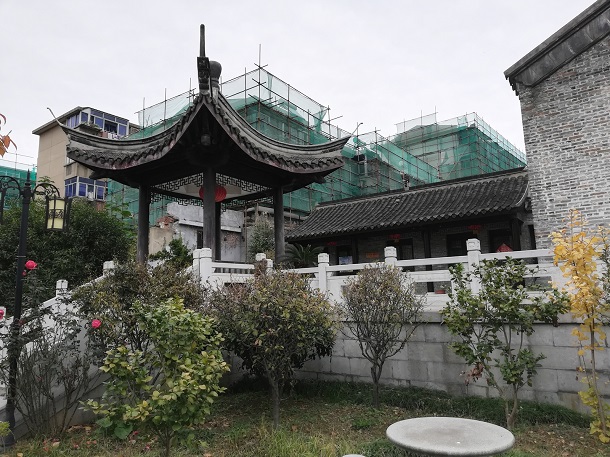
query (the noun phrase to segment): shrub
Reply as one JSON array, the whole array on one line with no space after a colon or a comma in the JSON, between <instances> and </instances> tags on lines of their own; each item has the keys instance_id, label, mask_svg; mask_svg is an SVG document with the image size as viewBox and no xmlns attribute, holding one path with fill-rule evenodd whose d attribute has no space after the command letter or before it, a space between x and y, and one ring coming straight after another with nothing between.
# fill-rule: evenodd
<instances>
[{"instance_id":1,"label":"shrub","mask_svg":"<svg viewBox=\"0 0 610 457\"><path fill-rule=\"evenodd\" d=\"M198 280L172 263L165 264L152 268L133 262L117 263L114 270L98 281L90 283L75 290L68 300L79 309L84 319L89 322L97 318L103 325L95 332L91 332L90 337L100 363L106 351L121 344L125 344L136 350L146 351L149 344L147 336L141 332L141 327L137 325L138 317L133 308L137 302L148 303L158 303L177 297L182 299L186 308L200 310L204 303L204 290Z\"/></svg>"},{"instance_id":2,"label":"shrub","mask_svg":"<svg viewBox=\"0 0 610 457\"><path fill-rule=\"evenodd\" d=\"M317 265L318 254L323 252L323 247L313 247L309 244L305 246L298 244L287 244L285 258L281 261L294 268L302 268L313 267Z\"/></svg>"},{"instance_id":3,"label":"shrub","mask_svg":"<svg viewBox=\"0 0 610 457\"><path fill-rule=\"evenodd\" d=\"M421 323L421 315L424 305L424 298L415 293L413 283L397 268L383 264L365 268L353 280L348 280L344 290L346 316L347 320L346 325L358 341L362 354L371 364L371 375L374 383L373 396L373 405L379 408L379 382L385 361L404 348L414 331Z\"/></svg>"},{"instance_id":4,"label":"shrub","mask_svg":"<svg viewBox=\"0 0 610 457\"><path fill-rule=\"evenodd\" d=\"M220 378L229 369L220 352L221 336L216 330L214 321L194 311L185 309L181 300L172 299L158 305L135 304L133 308L139 330L151 344L147 351L121 345L108 351L102 370L110 375L106 390L100 402L89 400L85 406L103 417L98 423L103 427L112 429L115 434L126 437L136 425L154 430L158 434L166 457L170 454L172 442L177 433L201 423L210 412L210 406L216 396L225 389L219 386Z\"/></svg>"},{"instance_id":5,"label":"shrub","mask_svg":"<svg viewBox=\"0 0 610 457\"><path fill-rule=\"evenodd\" d=\"M472 367L465 382L484 377L489 385L496 389L504 401L507 426L510 430L514 427L519 410L518 395L520 389L525 385L531 386L538 362L545 358L544 354L531 352L524 338L534 333L534 322L556 323L559 314L566 311L565 297L554 290L545 295L531 296L524 285L529 269L523 262L509 258L504 261L484 261L470 273L465 273L463 266L459 264L451 269L455 289L449 294L450 300L441 313L450 333L458 337L458 341L450 343L450 347ZM472 293L469 282L473 279L480 281L481 289L478 294Z\"/></svg>"},{"instance_id":6,"label":"shrub","mask_svg":"<svg viewBox=\"0 0 610 457\"><path fill-rule=\"evenodd\" d=\"M183 242L182 238L175 238L170 241L167 247L156 253L149 256L149 260L161 260L171 264L178 268L186 268L192 265L193 256L188 247Z\"/></svg>"},{"instance_id":7,"label":"shrub","mask_svg":"<svg viewBox=\"0 0 610 457\"><path fill-rule=\"evenodd\" d=\"M254 374L265 377L270 384L272 397L274 428L279 425L279 406L281 389L293 378L294 369L301 368L307 360L330 355L334 344L336 325L336 318L330 304L323 294L310 288L308 280L296 274L277 270L272 272L259 274L253 279L242 284L234 284L212 292L210 296L211 311L218 320L222 334L225 338L225 347L242 358L244 367Z\"/></svg>"}]
</instances>

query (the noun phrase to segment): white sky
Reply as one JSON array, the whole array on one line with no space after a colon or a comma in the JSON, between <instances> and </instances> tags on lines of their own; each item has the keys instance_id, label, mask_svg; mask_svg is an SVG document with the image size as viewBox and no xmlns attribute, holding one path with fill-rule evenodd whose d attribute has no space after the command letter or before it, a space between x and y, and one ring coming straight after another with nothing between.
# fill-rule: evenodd
<instances>
[{"instance_id":1,"label":"white sky","mask_svg":"<svg viewBox=\"0 0 610 457\"><path fill-rule=\"evenodd\" d=\"M199 24L206 24L206 55L222 64L224 80L253 69L262 45L262 61L272 73L315 100L330 107L334 123L351 132L361 121L360 134L378 128L383 136L394 135L396 123L436 111L439 121L474 111L516 146L523 150L523 137L519 102L502 72L594 2L590 0L347 0L269 1L220 0L128 1L0 0L1 35L0 112L7 117L7 124L0 127L2 135L12 130L11 137L18 145L17 154L6 154L2 163L35 164L39 138L30 132L52 119L47 106L58 116L76 106L90 106L137 122L135 112L141 109L144 96L147 106L163 100L165 88L169 97L188 90L190 77L194 88L197 84L196 60L199 50Z\"/></svg>"}]
</instances>

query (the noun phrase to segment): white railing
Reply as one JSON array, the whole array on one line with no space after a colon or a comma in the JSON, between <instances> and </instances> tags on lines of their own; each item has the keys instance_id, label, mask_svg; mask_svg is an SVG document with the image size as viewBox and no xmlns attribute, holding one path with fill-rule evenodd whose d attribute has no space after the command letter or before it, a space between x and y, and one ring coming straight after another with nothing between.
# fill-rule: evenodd
<instances>
[{"instance_id":1,"label":"white railing","mask_svg":"<svg viewBox=\"0 0 610 457\"><path fill-rule=\"evenodd\" d=\"M397 261L396 247L386 247L384 251L385 263L402 268L414 283L422 284L421 289L427 290L429 283L446 285L441 289L449 289L451 285L450 265L462 263L467 271L472 271L484 260L512 258L521 259L531 266L530 278L536 278L542 283L547 284L551 282L560 287L566 283L558 267L552 264L552 250L545 249L485 254L480 253L480 240L472 239L467 241L467 255L463 256L428 258ZM318 255L318 266L289 270L297 273L310 275L311 285L326 293L336 302L342 302L342 288L346 282L361 270L376 263L364 263L344 265L330 265L328 253ZM211 249L204 248L195 251L192 271L200 277L202 281L216 287L231 283L242 282L252 276L255 268L253 264L219 262L213 261ZM448 300L446 293L427 293L426 298L429 310L440 310ZM274 264L262 254L257 254L256 261L265 261L269 270ZM470 286L473 291L478 291L481 287L476 280L472 280Z\"/></svg>"}]
</instances>

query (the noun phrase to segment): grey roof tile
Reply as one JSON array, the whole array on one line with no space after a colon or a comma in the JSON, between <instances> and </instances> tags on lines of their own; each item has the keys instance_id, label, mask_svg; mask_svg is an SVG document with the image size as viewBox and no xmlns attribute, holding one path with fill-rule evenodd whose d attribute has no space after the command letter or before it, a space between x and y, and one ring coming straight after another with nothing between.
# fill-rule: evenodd
<instances>
[{"instance_id":1,"label":"grey roof tile","mask_svg":"<svg viewBox=\"0 0 610 457\"><path fill-rule=\"evenodd\" d=\"M528 181L526 171L520 170L506 173L418 187L410 190L322 204L315 208L307 219L287 235L287 241L297 241L343 234L399 228L404 228L431 223L507 213L522 207L527 196Z\"/></svg>"}]
</instances>

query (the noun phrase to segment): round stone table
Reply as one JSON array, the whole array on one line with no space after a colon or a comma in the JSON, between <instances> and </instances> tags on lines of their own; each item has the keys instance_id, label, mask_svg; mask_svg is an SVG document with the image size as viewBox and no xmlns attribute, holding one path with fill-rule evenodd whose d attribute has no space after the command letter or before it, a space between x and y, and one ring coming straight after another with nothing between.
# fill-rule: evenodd
<instances>
[{"instance_id":1,"label":"round stone table","mask_svg":"<svg viewBox=\"0 0 610 457\"><path fill-rule=\"evenodd\" d=\"M449 417L421 417L396 422L388 427L386 433L389 440L399 447L420 455L429 456L491 456L509 450L514 444L514 437L511 432L497 425L475 420Z\"/></svg>"}]
</instances>

